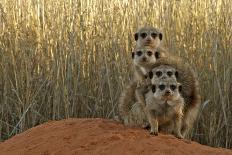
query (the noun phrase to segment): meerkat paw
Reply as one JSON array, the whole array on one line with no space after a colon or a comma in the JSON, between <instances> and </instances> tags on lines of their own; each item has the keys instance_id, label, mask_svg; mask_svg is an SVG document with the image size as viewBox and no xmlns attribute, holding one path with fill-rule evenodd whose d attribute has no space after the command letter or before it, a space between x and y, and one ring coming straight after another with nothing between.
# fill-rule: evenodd
<instances>
[{"instance_id":1,"label":"meerkat paw","mask_svg":"<svg viewBox=\"0 0 232 155\"><path fill-rule=\"evenodd\" d=\"M183 139L185 138L181 135L183 134L178 133L180 134L175 134L175 137L179 139Z\"/></svg>"},{"instance_id":2,"label":"meerkat paw","mask_svg":"<svg viewBox=\"0 0 232 155\"><path fill-rule=\"evenodd\" d=\"M158 132L152 131L150 131L150 134L153 135L158 136Z\"/></svg>"},{"instance_id":3,"label":"meerkat paw","mask_svg":"<svg viewBox=\"0 0 232 155\"><path fill-rule=\"evenodd\" d=\"M150 131L151 136L152 135L158 136L158 130L152 129Z\"/></svg>"}]
</instances>

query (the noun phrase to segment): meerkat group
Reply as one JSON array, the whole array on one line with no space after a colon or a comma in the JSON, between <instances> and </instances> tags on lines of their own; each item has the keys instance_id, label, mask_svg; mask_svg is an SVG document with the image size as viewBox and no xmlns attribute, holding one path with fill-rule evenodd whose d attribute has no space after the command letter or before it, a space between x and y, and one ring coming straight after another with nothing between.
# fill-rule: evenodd
<instances>
[{"instance_id":1,"label":"meerkat group","mask_svg":"<svg viewBox=\"0 0 232 155\"><path fill-rule=\"evenodd\" d=\"M141 126L145 128L150 127L150 133L158 136L158 130L173 134L178 138L183 138L187 136L193 125L197 117L201 102L201 98L199 92L199 85L196 73L193 70L190 65L177 56L171 55L168 51L161 47L161 43L163 36L162 32L158 29L150 26L146 26L141 28L135 33L134 38L136 42L135 50L132 52L132 56L134 69L134 78L126 87L123 91L119 99L119 112L121 119L125 125L134 126Z\"/></svg>"}]
</instances>

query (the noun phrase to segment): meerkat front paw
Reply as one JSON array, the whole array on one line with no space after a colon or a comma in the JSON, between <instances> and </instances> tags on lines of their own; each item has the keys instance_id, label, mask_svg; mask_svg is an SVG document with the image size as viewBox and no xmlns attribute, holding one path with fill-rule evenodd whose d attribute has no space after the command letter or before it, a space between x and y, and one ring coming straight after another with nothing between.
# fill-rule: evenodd
<instances>
[{"instance_id":1,"label":"meerkat front paw","mask_svg":"<svg viewBox=\"0 0 232 155\"><path fill-rule=\"evenodd\" d=\"M179 139L183 139L184 137L183 138L182 134L178 133L179 134L175 134L175 137Z\"/></svg>"},{"instance_id":2,"label":"meerkat front paw","mask_svg":"<svg viewBox=\"0 0 232 155\"><path fill-rule=\"evenodd\" d=\"M153 135L158 136L158 132L154 131L150 131L150 134Z\"/></svg>"},{"instance_id":3,"label":"meerkat front paw","mask_svg":"<svg viewBox=\"0 0 232 155\"><path fill-rule=\"evenodd\" d=\"M158 136L158 129L155 129L151 127L150 134L153 135Z\"/></svg>"}]
</instances>

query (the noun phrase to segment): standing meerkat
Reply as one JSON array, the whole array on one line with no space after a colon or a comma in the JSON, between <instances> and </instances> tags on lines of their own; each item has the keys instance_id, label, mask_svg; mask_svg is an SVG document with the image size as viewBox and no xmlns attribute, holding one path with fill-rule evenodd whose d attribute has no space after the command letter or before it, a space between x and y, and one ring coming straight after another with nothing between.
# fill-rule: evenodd
<instances>
[{"instance_id":1,"label":"standing meerkat","mask_svg":"<svg viewBox=\"0 0 232 155\"><path fill-rule=\"evenodd\" d=\"M148 119L149 123L151 127L150 133L156 135L158 135L158 127L160 126L169 124L168 126L170 131L178 138L183 138L182 134L181 133L181 123L183 114L184 104L184 100L182 96L180 94L181 89L182 89L180 84L173 78L168 78L164 79L161 79L154 84L152 86L151 91L149 91L146 95L146 102L145 113Z\"/></svg>"},{"instance_id":2,"label":"standing meerkat","mask_svg":"<svg viewBox=\"0 0 232 155\"><path fill-rule=\"evenodd\" d=\"M149 72L149 77L151 78L151 82L152 84L156 83L157 79L157 74L161 74L157 68L163 65L169 66L174 68L177 72L176 71L176 76L177 82L181 83L182 87L181 95L183 96L185 103L185 107L183 113L184 111L182 126L182 132L183 136L186 136L193 125L197 117L200 108L201 102L201 97L199 91L199 84L196 73L193 70L188 63L185 62L180 58L172 56L172 57L161 58L158 60L156 62L153 66L153 68L151 72ZM162 74L164 74L163 71Z\"/></svg>"}]
</instances>

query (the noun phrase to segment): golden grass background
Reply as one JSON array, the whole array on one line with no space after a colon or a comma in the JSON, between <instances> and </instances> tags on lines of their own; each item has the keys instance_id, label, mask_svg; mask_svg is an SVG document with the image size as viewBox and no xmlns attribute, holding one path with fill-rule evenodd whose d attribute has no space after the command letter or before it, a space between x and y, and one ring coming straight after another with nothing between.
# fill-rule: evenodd
<instances>
[{"instance_id":1,"label":"golden grass background","mask_svg":"<svg viewBox=\"0 0 232 155\"><path fill-rule=\"evenodd\" d=\"M200 82L203 105L191 138L203 144L232 148L232 52L231 48L232 42L232 17L232 6L229 0L145 0L141 1L131 0L0 0L0 140L3 140L34 126L50 120L57 120L72 117L97 117L112 118L118 114L118 98L125 85L131 78L131 52L135 44L133 35L137 28L146 24L161 28L164 35L163 45L173 53L182 57L192 65L198 72Z\"/></svg>"}]
</instances>

